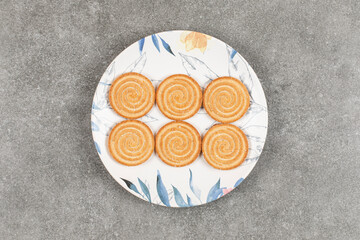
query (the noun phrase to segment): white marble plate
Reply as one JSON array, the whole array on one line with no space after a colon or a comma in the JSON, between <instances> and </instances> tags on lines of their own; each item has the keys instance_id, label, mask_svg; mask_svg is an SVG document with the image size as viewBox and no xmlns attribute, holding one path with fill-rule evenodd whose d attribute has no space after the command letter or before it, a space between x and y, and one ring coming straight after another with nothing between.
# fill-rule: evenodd
<instances>
[{"instance_id":1,"label":"white marble plate","mask_svg":"<svg viewBox=\"0 0 360 240\"><path fill-rule=\"evenodd\" d=\"M166 31L148 36L131 45L118 55L108 67L99 83L94 96L91 115L93 139L100 158L108 171L117 182L131 193L144 200L152 203L170 207L186 207L204 204L215 200L227 194L241 183L248 175L260 157L266 138L268 122L268 116L266 100L262 87L255 73L243 57L232 48L223 42L215 38L204 34L185 31ZM249 143L249 153L244 163L235 169L229 170L218 170L212 167L203 159L202 155L190 165L179 168L169 166L162 162L155 153L143 164L133 167L124 166L113 160L107 148L107 141L109 133L113 126L125 119L116 114L109 105L108 96L108 91L111 84L116 77L127 72L138 72L149 78L155 87L164 79L173 74L187 74L196 80L203 89L214 79L221 76L230 76L240 79L246 86L251 96L251 101L249 110L241 119L233 123L246 133ZM164 124L172 121L163 115L155 105L149 113L138 119L148 125L155 134ZM201 108L196 115L185 121L195 126L202 136L213 125L217 123Z\"/></svg>"}]
</instances>

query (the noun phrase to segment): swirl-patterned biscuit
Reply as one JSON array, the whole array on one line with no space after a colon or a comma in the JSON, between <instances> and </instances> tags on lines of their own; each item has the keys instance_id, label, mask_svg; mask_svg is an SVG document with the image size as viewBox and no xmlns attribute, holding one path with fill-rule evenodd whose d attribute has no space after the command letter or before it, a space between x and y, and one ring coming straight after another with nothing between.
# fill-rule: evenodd
<instances>
[{"instance_id":1,"label":"swirl-patterned biscuit","mask_svg":"<svg viewBox=\"0 0 360 240\"><path fill-rule=\"evenodd\" d=\"M233 125L229 124L217 124L210 128L203 138L202 145L202 149L203 155L205 159L209 164L215 168L222 170L226 170L235 168L244 162L248 153L248 142L246 137L244 133L237 127Z\"/></svg>"},{"instance_id":2,"label":"swirl-patterned biscuit","mask_svg":"<svg viewBox=\"0 0 360 240\"><path fill-rule=\"evenodd\" d=\"M155 101L155 90L150 80L144 76L138 73L131 72L120 75L112 84L109 91L109 101L112 108L121 116L125 118L132 119L138 118L143 116L150 111Z\"/></svg>"},{"instance_id":3,"label":"swirl-patterned biscuit","mask_svg":"<svg viewBox=\"0 0 360 240\"><path fill-rule=\"evenodd\" d=\"M108 146L110 153L115 160L120 163L129 166L135 166L140 164L144 162L149 159L152 154L154 150L154 137L152 132L149 127L145 124L137 120L127 120L117 124L111 131L109 137Z\"/></svg>"},{"instance_id":4,"label":"swirl-patterned biscuit","mask_svg":"<svg viewBox=\"0 0 360 240\"><path fill-rule=\"evenodd\" d=\"M249 107L250 103L250 97L248 92L244 84L239 80L235 78L229 77L221 77L212 81L206 88L204 93L203 104L206 111L211 117L217 121L224 123L228 123L233 122L241 118L246 112Z\"/></svg>"},{"instance_id":5,"label":"swirl-patterned biscuit","mask_svg":"<svg viewBox=\"0 0 360 240\"><path fill-rule=\"evenodd\" d=\"M199 85L195 80L190 77L186 75L181 74L177 74L169 77L162 81L159 86L156 93L156 101L159 108L162 113L167 117L174 120L183 120L189 118L198 112L201 106L202 102L202 93L201 89Z\"/></svg>"},{"instance_id":6,"label":"swirl-patterned biscuit","mask_svg":"<svg viewBox=\"0 0 360 240\"><path fill-rule=\"evenodd\" d=\"M175 121L165 125L160 129L156 135L155 146L156 152L161 160L167 164L176 167L181 167L189 164L196 160L200 153L201 149L201 139L200 135L196 129L191 125L185 122L179 121Z\"/></svg>"}]
</instances>

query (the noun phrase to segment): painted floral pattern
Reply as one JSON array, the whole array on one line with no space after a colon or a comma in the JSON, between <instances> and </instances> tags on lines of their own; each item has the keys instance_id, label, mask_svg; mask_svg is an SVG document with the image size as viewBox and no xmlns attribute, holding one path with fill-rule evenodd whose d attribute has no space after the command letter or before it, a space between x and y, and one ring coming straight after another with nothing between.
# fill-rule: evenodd
<instances>
[{"instance_id":1,"label":"painted floral pattern","mask_svg":"<svg viewBox=\"0 0 360 240\"><path fill-rule=\"evenodd\" d=\"M165 187L159 169L157 172L156 190L157 194L158 202L160 202L166 206L170 207L170 200L173 196L178 207L189 207L194 206L194 202L201 201L201 190L195 187L196 185L193 181L191 168L189 171L189 186L192 186L191 191L196 195L196 199L189 197L188 193L185 198L175 186L172 186L172 190L173 191L168 191ZM221 187L221 178L215 183L207 194L207 198L206 202L211 202L225 195L230 192L241 183L244 179L240 177L233 187ZM128 180L121 178L129 189L146 201L152 202L148 186L142 181L138 178L139 187L136 187L136 185ZM195 194L194 189L197 189ZM169 197L169 192L172 194Z\"/></svg>"},{"instance_id":2,"label":"painted floral pattern","mask_svg":"<svg viewBox=\"0 0 360 240\"><path fill-rule=\"evenodd\" d=\"M198 49L203 53L204 53L207 47L208 41L209 39L210 41L211 37L205 34L197 32L189 32L185 31L181 34L180 39L180 40L184 45L185 43L185 48L187 52L192 50L194 49Z\"/></svg>"}]
</instances>

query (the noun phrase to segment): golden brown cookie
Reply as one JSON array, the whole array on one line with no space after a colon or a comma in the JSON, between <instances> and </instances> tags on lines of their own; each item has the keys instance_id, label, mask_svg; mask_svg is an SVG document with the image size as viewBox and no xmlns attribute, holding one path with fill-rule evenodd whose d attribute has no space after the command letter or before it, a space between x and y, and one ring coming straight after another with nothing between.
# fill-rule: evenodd
<instances>
[{"instance_id":1,"label":"golden brown cookie","mask_svg":"<svg viewBox=\"0 0 360 240\"><path fill-rule=\"evenodd\" d=\"M204 92L203 105L206 111L211 117L217 121L224 123L228 123L233 122L241 118L246 112L249 107L250 103L250 97L248 92L244 84L239 80L235 78L229 77L221 77L212 81L206 88Z\"/></svg>"},{"instance_id":2,"label":"golden brown cookie","mask_svg":"<svg viewBox=\"0 0 360 240\"><path fill-rule=\"evenodd\" d=\"M137 120L127 120L117 124L111 131L109 137L108 141L108 145L110 153L115 160L122 164L129 166L133 166L138 165L144 162L149 159L152 154L154 150L154 137L152 132L149 127L145 124Z\"/></svg>"},{"instance_id":3,"label":"golden brown cookie","mask_svg":"<svg viewBox=\"0 0 360 240\"><path fill-rule=\"evenodd\" d=\"M111 107L121 116L125 118L132 119L139 118L143 116L150 111L155 101L155 90L150 80L144 76L138 73L131 72L120 75L112 84L109 91L109 99Z\"/></svg>"},{"instance_id":4,"label":"golden brown cookie","mask_svg":"<svg viewBox=\"0 0 360 240\"><path fill-rule=\"evenodd\" d=\"M195 80L190 77L186 75L181 74L177 74L169 77L162 81L159 86L156 93L156 101L159 108L162 113L167 117L174 120L182 120L187 119L197 113L201 106L202 102L202 93L201 89L199 85Z\"/></svg>"},{"instance_id":5,"label":"golden brown cookie","mask_svg":"<svg viewBox=\"0 0 360 240\"><path fill-rule=\"evenodd\" d=\"M188 123L180 121L175 121L169 123L165 125L160 129L156 135L155 146L156 152L161 160L167 164L176 167L181 167L189 164L196 160L200 153L201 149L201 138L199 133L193 126Z\"/></svg>"},{"instance_id":6,"label":"golden brown cookie","mask_svg":"<svg viewBox=\"0 0 360 240\"><path fill-rule=\"evenodd\" d=\"M226 170L235 168L244 162L248 153L248 142L246 137L244 133L237 127L233 125L229 124L217 124L210 128L203 138L202 145L202 149L203 155L205 159L209 164L215 168L222 170Z\"/></svg>"}]
</instances>

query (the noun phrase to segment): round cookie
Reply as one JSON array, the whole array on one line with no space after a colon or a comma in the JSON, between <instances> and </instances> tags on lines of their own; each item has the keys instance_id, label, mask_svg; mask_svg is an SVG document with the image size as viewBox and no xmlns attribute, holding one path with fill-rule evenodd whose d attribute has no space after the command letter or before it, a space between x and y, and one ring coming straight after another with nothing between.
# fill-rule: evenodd
<instances>
[{"instance_id":1,"label":"round cookie","mask_svg":"<svg viewBox=\"0 0 360 240\"><path fill-rule=\"evenodd\" d=\"M154 137L152 132L149 127L145 124L137 120L127 120L117 124L111 131L109 136L108 143L109 152L116 161L122 164L129 166L135 166L140 164L144 162L149 159L152 154L154 150Z\"/></svg>"},{"instance_id":2,"label":"round cookie","mask_svg":"<svg viewBox=\"0 0 360 240\"><path fill-rule=\"evenodd\" d=\"M210 128L203 138L202 145L202 149L203 155L205 159L209 164L215 168L222 170L227 170L232 169L237 167L244 162L248 153L248 142L246 137L242 130L235 126L230 124L217 124Z\"/></svg>"},{"instance_id":3,"label":"round cookie","mask_svg":"<svg viewBox=\"0 0 360 240\"><path fill-rule=\"evenodd\" d=\"M187 119L191 117L198 112L201 106L202 102L202 93L201 89L199 85L195 80L190 77L186 75L181 74L177 74L169 77L162 81L157 89L156 96L156 102L161 112L167 117L174 120L182 120Z\"/></svg>"},{"instance_id":4,"label":"round cookie","mask_svg":"<svg viewBox=\"0 0 360 240\"><path fill-rule=\"evenodd\" d=\"M200 153L201 149L201 138L199 133L193 126L188 123L180 121L175 121L169 123L165 125L160 129L156 135L155 142L156 142L155 146L156 152L161 160L167 164L171 166L177 167L181 167L189 164L196 160Z\"/></svg>"},{"instance_id":5,"label":"round cookie","mask_svg":"<svg viewBox=\"0 0 360 240\"><path fill-rule=\"evenodd\" d=\"M140 118L150 111L155 101L155 90L150 80L144 76L138 73L130 72L121 75L115 79L110 88L109 93L109 101L112 108L121 116L125 118L132 119Z\"/></svg>"},{"instance_id":6,"label":"round cookie","mask_svg":"<svg viewBox=\"0 0 360 240\"><path fill-rule=\"evenodd\" d=\"M206 88L204 92L203 105L207 113L214 119L219 122L224 123L230 123L235 121L241 118L246 112L249 107L250 103L250 97L248 92L244 84L239 80L235 78L229 77L221 77L212 81Z\"/></svg>"}]
</instances>

